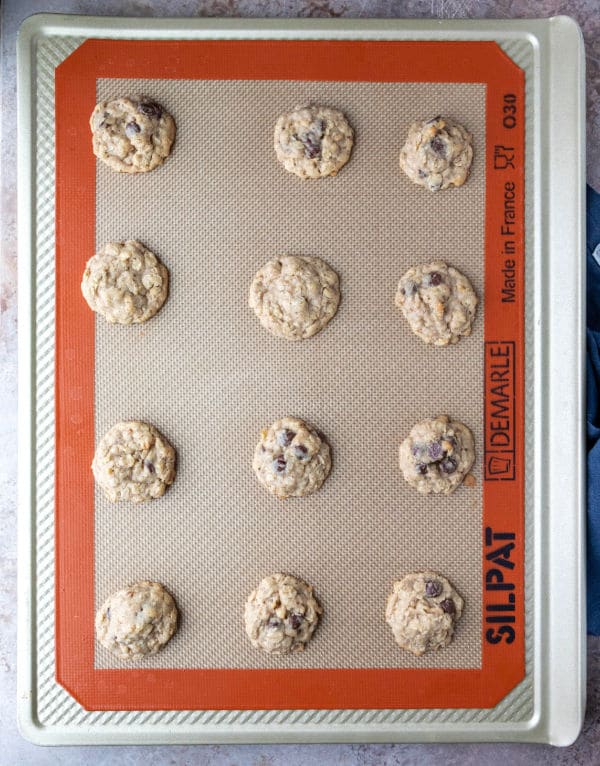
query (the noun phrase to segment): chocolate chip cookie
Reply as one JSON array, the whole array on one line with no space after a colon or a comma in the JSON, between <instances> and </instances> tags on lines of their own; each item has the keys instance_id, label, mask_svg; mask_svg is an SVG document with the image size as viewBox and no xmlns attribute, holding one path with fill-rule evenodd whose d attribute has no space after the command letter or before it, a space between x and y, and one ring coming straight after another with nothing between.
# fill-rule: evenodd
<instances>
[{"instance_id":1,"label":"chocolate chip cookie","mask_svg":"<svg viewBox=\"0 0 600 766\"><path fill-rule=\"evenodd\" d=\"M115 171L129 173L148 172L161 165L170 153L176 131L174 119L160 104L145 96L125 97L110 101L103 101L96 105L90 119L94 154Z\"/></svg>"},{"instance_id":2,"label":"chocolate chip cookie","mask_svg":"<svg viewBox=\"0 0 600 766\"><path fill-rule=\"evenodd\" d=\"M444 415L433 419L421 421L414 426L405 440L401 444L399 454L400 467L407 482L423 494L435 493L450 494L463 482L473 464L475 455L473 437L469 427Z\"/></svg>"},{"instance_id":3,"label":"chocolate chip cookie","mask_svg":"<svg viewBox=\"0 0 600 766\"><path fill-rule=\"evenodd\" d=\"M168 271L156 256L135 239L124 242L109 242L89 260L85 268L81 286L82 292L90 308L103 316L111 323L128 324L145 322L159 311L166 299L168 291Z\"/></svg>"},{"instance_id":4,"label":"chocolate chip cookie","mask_svg":"<svg viewBox=\"0 0 600 766\"><path fill-rule=\"evenodd\" d=\"M393 591L387 601L385 617L399 646L418 656L441 649L449 645L452 640L456 624L462 616L464 601L445 577L434 572L426 571L406 575L402 580L394 582Z\"/></svg>"},{"instance_id":5,"label":"chocolate chip cookie","mask_svg":"<svg viewBox=\"0 0 600 766\"><path fill-rule=\"evenodd\" d=\"M432 191L442 190L463 185L469 174L473 156L472 138L469 132L459 124L454 124L440 115L430 120L412 123L408 135L400 154L400 166L411 181Z\"/></svg>"},{"instance_id":6,"label":"chocolate chip cookie","mask_svg":"<svg viewBox=\"0 0 600 766\"><path fill-rule=\"evenodd\" d=\"M468 278L456 269L442 261L436 261L431 263L410 268L400 280L395 298L395 302L407 320L413 332L426 343L437 346L445 346L457 343L461 337L470 336L478 302L478 298Z\"/></svg>"},{"instance_id":7,"label":"chocolate chip cookie","mask_svg":"<svg viewBox=\"0 0 600 766\"><path fill-rule=\"evenodd\" d=\"M129 587L110 595L98 611L95 618L96 637L100 644L121 659L135 659L154 654L164 647L174 634L177 627L178 612L173 598L161 583L140 580Z\"/></svg>"},{"instance_id":8,"label":"chocolate chip cookie","mask_svg":"<svg viewBox=\"0 0 600 766\"><path fill-rule=\"evenodd\" d=\"M291 575L277 573L264 578L250 595L245 606L245 623L246 633L255 647L271 654L286 654L303 651L314 632L323 611L314 595L312 586Z\"/></svg>"},{"instance_id":9,"label":"chocolate chip cookie","mask_svg":"<svg viewBox=\"0 0 600 766\"><path fill-rule=\"evenodd\" d=\"M137 421L119 422L110 429L97 446L92 465L92 470L95 478L108 500L115 502L121 501L142 502L161 497L173 482L175 477L175 451L165 438L152 426L146 423Z\"/></svg>"},{"instance_id":10,"label":"chocolate chip cookie","mask_svg":"<svg viewBox=\"0 0 600 766\"><path fill-rule=\"evenodd\" d=\"M291 340L301 340L311 337L323 329L336 313L340 298L339 277L322 259L312 256L293 256L287 255L271 260L260 269L255 276L250 288L249 303L263 326L274 335Z\"/></svg>"},{"instance_id":11,"label":"chocolate chip cookie","mask_svg":"<svg viewBox=\"0 0 600 766\"><path fill-rule=\"evenodd\" d=\"M354 132L343 113L330 107L315 105L307 105L280 116L275 125L274 146L277 158L287 171L304 179L334 176L349 160L353 146Z\"/></svg>"},{"instance_id":12,"label":"chocolate chip cookie","mask_svg":"<svg viewBox=\"0 0 600 766\"><path fill-rule=\"evenodd\" d=\"M259 481L272 493L282 499L290 497L302 497L317 491L322 485L331 470L331 459L329 446L314 428L298 418L286 417L276 421L267 429L262 430L260 440L254 453L253 468Z\"/></svg>"}]
</instances>

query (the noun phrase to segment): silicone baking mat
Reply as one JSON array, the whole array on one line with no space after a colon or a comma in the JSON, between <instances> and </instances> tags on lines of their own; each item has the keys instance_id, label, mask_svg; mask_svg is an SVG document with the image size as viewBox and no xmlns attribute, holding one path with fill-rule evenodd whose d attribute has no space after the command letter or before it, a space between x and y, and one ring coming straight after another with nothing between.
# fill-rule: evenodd
<instances>
[{"instance_id":1,"label":"silicone baking mat","mask_svg":"<svg viewBox=\"0 0 600 766\"><path fill-rule=\"evenodd\" d=\"M522 270L522 135L511 123L522 95L521 73L494 44L420 43L418 60L410 43L147 43L88 41L57 72L57 116L57 388L58 392L57 509L57 664L59 677L90 708L480 706L492 703L522 676L521 552L514 547L522 521L522 481L516 424L521 414ZM341 275L342 302L335 320L315 339L291 344L266 334L247 305L248 286L263 262L282 253L320 255ZM86 259L107 240L138 238L163 259L171 274L170 299L157 317L141 327L115 327L91 316L77 289ZM138 506L110 505L94 487L89 467L95 443L116 421L131 418L152 422L171 440L178 452L178 478L162 500ZM145 92L172 112L178 129L174 152L161 169L142 175L117 175L91 157L89 130L82 127L97 100ZM468 275L482 301L472 335L449 349L429 348L413 335L392 302L398 280L409 266L442 258ZM93 614L108 593L144 578L160 580L173 592L182 613L179 632L162 653L131 667L93 644ZM467 603L453 643L442 652L416 659L396 646L382 615L393 580L422 567L437 570L450 578ZM256 482L250 463L260 428L288 413L317 425L332 445L334 468L321 491L307 498L278 502ZM265 574L288 571L313 584L326 614L306 653L273 658L252 648L242 628L244 599ZM287 174L274 160L272 128L279 113L312 100L344 110L357 134L352 159L336 178L311 183ZM416 421L445 412L468 424L476 441L475 484L446 497L417 495L403 480L397 464L398 445ZM410 122L438 114L457 120L473 133L475 157L471 179L461 188L434 195L409 183L396 162Z\"/></svg>"}]
</instances>

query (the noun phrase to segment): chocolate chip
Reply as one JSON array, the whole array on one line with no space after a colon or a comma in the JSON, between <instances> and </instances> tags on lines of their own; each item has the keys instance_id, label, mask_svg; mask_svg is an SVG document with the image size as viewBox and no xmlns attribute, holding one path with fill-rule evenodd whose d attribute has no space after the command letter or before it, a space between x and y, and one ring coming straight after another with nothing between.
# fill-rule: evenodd
<instances>
[{"instance_id":1,"label":"chocolate chip","mask_svg":"<svg viewBox=\"0 0 600 766\"><path fill-rule=\"evenodd\" d=\"M445 613L452 615L456 614L456 609L454 601L451 599L444 599L440 604L440 606Z\"/></svg>"},{"instance_id":2,"label":"chocolate chip","mask_svg":"<svg viewBox=\"0 0 600 766\"><path fill-rule=\"evenodd\" d=\"M427 177L427 173L421 169L419 169L418 172L418 176L423 179Z\"/></svg>"},{"instance_id":3,"label":"chocolate chip","mask_svg":"<svg viewBox=\"0 0 600 766\"><path fill-rule=\"evenodd\" d=\"M296 612L291 612L289 618L289 623L291 628L295 630L299 628L302 623L304 619L303 615Z\"/></svg>"},{"instance_id":4,"label":"chocolate chip","mask_svg":"<svg viewBox=\"0 0 600 766\"><path fill-rule=\"evenodd\" d=\"M282 622L279 618L275 617L271 617L268 621L267 623L267 627L273 629L279 628L281 626Z\"/></svg>"},{"instance_id":5,"label":"chocolate chip","mask_svg":"<svg viewBox=\"0 0 600 766\"><path fill-rule=\"evenodd\" d=\"M303 460L307 458L308 452L307 448L303 445L294 445L294 455L299 459Z\"/></svg>"},{"instance_id":6,"label":"chocolate chip","mask_svg":"<svg viewBox=\"0 0 600 766\"><path fill-rule=\"evenodd\" d=\"M417 471L420 475L424 475L426 474L428 469L426 464L424 463L417 463L415 467Z\"/></svg>"},{"instance_id":7,"label":"chocolate chip","mask_svg":"<svg viewBox=\"0 0 600 766\"><path fill-rule=\"evenodd\" d=\"M144 466L151 474L155 474L155 469L153 463L148 460L144 460Z\"/></svg>"},{"instance_id":8,"label":"chocolate chip","mask_svg":"<svg viewBox=\"0 0 600 766\"><path fill-rule=\"evenodd\" d=\"M451 457L447 457L440 461L439 466L441 472L449 475L454 473L457 468L457 464L456 460Z\"/></svg>"},{"instance_id":9,"label":"chocolate chip","mask_svg":"<svg viewBox=\"0 0 600 766\"><path fill-rule=\"evenodd\" d=\"M430 457L434 460L438 460L442 458L443 454L443 448L439 442L434 442L429 445L428 449L428 453Z\"/></svg>"},{"instance_id":10,"label":"chocolate chip","mask_svg":"<svg viewBox=\"0 0 600 766\"><path fill-rule=\"evenodd\" d=\"M430 142L430 146L433 152L441 156L445 154L446 150L446 146L443 140L439 136L435 136Z\"/></svg>"},{"instance_id":11,"label":"chocolate chip","mask_svg":"<svg viewBox=\"0 0 600 766\"><path fill-rule=\"evenodd\" d=\"M302 142L304 145L304 153L306 158L310 159L314 159L319 157L321 152L321 144L320 140L313 134L308 133L303 137Z\"/></svg>"},{"instance_id":12,"label":"chocolate chip","mask_svg":"<svg viewBox=\"0 0 600 766\"><path fill-rule=\"evenodd\" d=\"M126 135L130 138L139 133L140 133L141 129L139 125L135 122L131 122L126 124L125 131Z\"/></svg>"},{"instance_id":13,"label":"chocolate chip","mask_svg":"<svg viewBox=\"0 0 600 766\"><path fill-rule=\"evenodd\" d=\"M309 142L305 142L305 157L309 159L315 159L319 157L321 149L320 145Z\"/></svg>"},{"instance_id":14,"label":"chocolate chip","mask_svg":"<svg viewBox=\"0 0 600 766\"><path fill-rule=\"evenodd\" d=\"M138 104L138 111L142 114L148 117L158 119L162 116L163 110L161 106L155 102L149 101L143 101Z\"/></svg>"},{"instance_id":15,"label":"chocolate chip","mask_svg":"<svg viewBox=\"0 0 600 766\"><path fill-rule=\"evenodd\" d=\"M273 470L277 473L281 473L285 471L286 465L286 459L282 456L278 456L273 462Z\"/></svg>"},{"instance_id":16,"label":"chocolate chip","mask_svg":"<svg viewBox=\"0 0 600 766\"><path fill-rule=\"evenodd\" d=\"M442 585L439 581L435 580L428 580L425 584L425 592L427 596L431 597L435 597L439 595L442 591Z\"/></svg>"},{"instance_id":17,"label":"chocolate chip","mask_svg":"<svg viewBox=\"0 0 600 766\"><path fill-rule=\"evenodd\" d=\"M301 136L299 140L303 143L305 157L309 159L314 159L320 156L322 148L322 144L321 144L324 133L325 126L323 120L318 120L311 124L311 129Z\"/></svg>"},{"instance_id":18,"label":"chocolate chip","mask_svg":"<svg viewBox=\"0 0 600 766\"><path fill-rule=\"evenodd\" d=\"M293 439L296 435L296 432L286 429L278 432L277 437L278 442L281 446L286 447L290 445Z\"/></svg>"},{"instance_id":19,"label":"chocolate chip","mask_svg":"<svg viewBox=\"0 0 600 766\"><path fill-rule=\"evenodd\" d=\"M442 281L442 277L440 273L438 272L431 272L429 275L429 284L432 286L438 286Z\"/></svg>"}]
</instances>

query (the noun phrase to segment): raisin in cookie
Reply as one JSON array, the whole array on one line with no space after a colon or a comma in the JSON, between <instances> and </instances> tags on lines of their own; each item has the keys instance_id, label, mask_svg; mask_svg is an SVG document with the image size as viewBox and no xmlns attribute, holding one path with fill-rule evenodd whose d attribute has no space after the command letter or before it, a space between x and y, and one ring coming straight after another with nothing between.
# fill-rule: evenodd
<instances>
[{"instance_id":1,"label":"raisin in cookie","mask_svg":"<svg viewBox=\"0 0 600 766\"><path fill-rule=\"evenodd\" d=\"M473 153L471 135L461 126L439 116L431 120L412 124L406 141L400 155L400 166L411 181L434 191L461 186L467 179L472 161Z\"/></svg>"},{"instance_id":2,"label":"raisin in cookie","mask_svg":"<svg viewBox=\"0 0 600 766\"><path fill-rule=\"evenodd\" d=\"M255 647L271 654L287 654L303 650L313 634L323 610L314 596L312 587L294 576L277 573L264 578L250 595L245 606L245 621L246 633Z\"/></svg>"},{"instance_id":3,"label":"raisin in cookie","mask_svg":"<svg viewBox=\"0 0 600 766\"><path fill-rule=\"evenodd\" d=\"M445 577L433 572L426 571L406 575L402 580L394 582L392 594L388 598L385 616L398 645L418 656L446 647L452 640L456 623L461 618L464 602Z\"/></svg>"},{"instance_id":4,"label":"raisin in cookie","mask_svg":"<svg viewBox=\"0 0 600 766\"><path fill-rule=\"evenodd\" d=\"M143 502L162 496L175 477L175 451L165 438L152 426L146 423L135 421L119 422L109 430L98 444L92 464L92 470L95 478L108 500L115 502L122 501Z\"/></svg>"},{"instance_id":5,"label":"raisin in cookie","mask_svg":"<svg viewBox=\"0 0 600 766\"><path fill-rule=\"evenodd\" d=\"M461 337L470 335L478 303L478 299L468 278L454 268L441 261L437 261L409 269L400 280L395 298L395 302L407 320L413 332L425 342L437 346L444 346L457 343Z\"/></svg>"},{"instance_id":6,"label":"raisin in cookie","mask_svg":"<svg viewBox=\"0 0 600 766\"><path fill-rule=\"evenodd\" d=\"M137 173L150 171L162 164L171 151L176 129L172 116L160 105L148 98L141 96L134 98L122 98L97 104L90 118L94 154L115 171L129 173Z\"/></svg>"},{"instance_id":7,"label":"raisin in cookie","mask_svg":"<svg viewBox=\"0 0 600 766\"><path fill-rule=\"evenodd\" d=\"M267 429L262 430L261 437L254 454L253 468L259 481L272 493L282 499L290 497L300 497L313 493L321 487L331 469L330 447L311 426L299 419L291 417L285 417L275 422Z\"/></svg>"},{"instance_id":8,"label":"raisin in cookie","mask_svg":"<svg viewBox=\"0 0 600 766\"><path fill-rule=\"evenodd\" d=\"M172 597L160 582L140 581L125 589L111 594L98 611L95 620L96 635L98 642L121 659L137 659L143 656L155 654L166 645L176 630L178 614L177 608Z\"/></svg>"},{"instance_id":9,"label":"raisin in cookie","mask_svg":"<svg viewBox=\"0 0 600 766\"><path fill-rule=\"evenodd\" d=\"M457 421L451 421L448 416L440 416L434 419L425 420L416 424L401 445L399 454L400 466L406 481L422 493L450 494L463 482L474 462L474 443L472 434L468 427Z\"/></svg>"},{"instance_id":10,"label":"raisin in cookie","mask_svg":"<svg viewBox=\"0 0 600 766\"><path fill-rule=\"evenodd\" d=\"M291 340L301 340L311 337L324 328L336 313L340 301L339 277L321 258L309 256L282 256L268 262L256 274L250 288L249 303L263 326L274 335Z\"/></svg>"},{"instance_id":11,"label":"raisin in cookie","mask_svg":"<svg viewBox=\"0 0 600 766\"><path fill-rule=\"evenodd\" d=\"M309 105L304 107L298 107L295 111L281 115L275 124L274 145L277 158L287 171L304 179L334 176L349 160L353 144L353 130L342 112L325 106Z\"/></svg>"},{"instance_id":12,"label":"raisin in cookie","mask_svg":"<svg viewBox=\"0 0 600 766\"><path fill-rule=\"evenodd\" d=\"M134 239L123 242L109 242L87 262L84 272L81 287L83 295L92 310L104 316L107 321L120 324L143 323L158 312L166 300L168 289L168 271L155 255Z\"/></svg>"}]
</instances>

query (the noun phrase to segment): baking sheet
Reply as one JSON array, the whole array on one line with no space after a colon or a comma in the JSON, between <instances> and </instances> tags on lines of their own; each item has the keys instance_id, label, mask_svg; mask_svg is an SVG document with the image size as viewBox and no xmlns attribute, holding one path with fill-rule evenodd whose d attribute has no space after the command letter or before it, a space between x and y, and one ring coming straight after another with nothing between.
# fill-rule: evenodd
<instances>
[{"instance_id":1,"label":"baking sheet","mask_svg":"<svg viewBox=\"0 0 600 766\"><path fill-rule=\"evenodd\" d=\"M174 153L157 172L136 175L118 174L98 162L96 173L96 246L115 239L139 239L162 258L171 272L170 298L161 313L143 326L116 327L96 318L95 410L96 441L119 420L140 419L154 423L178 449L178 476L162 499L143 505L109 503L96 489L95 538L96 599L98 607L110 593L140 579L158 579L174 594L181 611L180 631L162 652L144 660L144 667L306 667L479 667L481 656L481 458L475 464L476 485L445 496L422 496L404 482L398 463L398 446L416 421L446 413L470 426L480 456L483 439L484 214L485 206L485 86L481 84L172 81L98 80L98 101L136 93L149 94L174 115L178 128ZM283 253L321 256L340 274L342 298L338 315L322 333L299 344L273 337L263 329L246 303L253 274L269 259ZM472 335L449 348L428 347L411 332L393 301L399 278L410 266L443 258L470 277L481 300ZM321 490L309 497L283 502L268 494L255 478L250 464L260 429L288 413L307 419L325 434L333 450L333 472ZM445 650L418 658L398 648L383 615L393 580L427 568L449 577L467 603L453 643ZM291 572L313 584L326 612L306 651L282 658L257 651L245 637L243 603L260 579L275 571ZM350 163L334 179L303 181L281 169L273 150L273 126L279 114L307 101L341 108L355 129L356 143ZM434 194L407 181L397 161L411 122L438 114L454 119L473 133L475 157L471 177L463 187ZM96 645L96 668L129 666Z\"/></svg>"},{"instance_id":2,"label":"baking sheet","mask_svg":"<svg viewBox=\"0 0 600 766\"><path fill-rule=\"evenodd\" d=\"M582 252L582 48L577 26L563 17L545 21L427 22L345 23L321 21L261 22L238 20L143 20L109 20L94 18L39 16L25 22L19 41L19 120L26 129L19 132L19 242L20 284L37 284L37 294L24 290L20 302L20 325L35 332L20 332L20 386L32 396L20 398L19 649L19 720L24 736L40 744L241 741L393 741L518 739L568 744L577 735L583 715L584 665L582 606L584 600L581 549L583 495L578 424L582 411L582 262L565 262L564 252ZM243 37L290 37L424 40L495 39L527 73L527 396L527 462L531 470L527 491L527 668L525 680L492 710L270 711L144 711L89 713L55 679L54 631L53 418L52 362L54 353L53 320L53 240L47 227L53 218L53 127L44 115L53 113L53 70L87 37L217 38ZM543 446L559 437L574 446L561 456ZM562 604L561 615L545 607L549 592ZM574 395L568 401L554 389L557 379ZM31 188L36 190L35 220L30 206ZM544 651L532 640L543 632ZM31 385L34 370L40 385Z\"/></svg>"}]
</instances>

